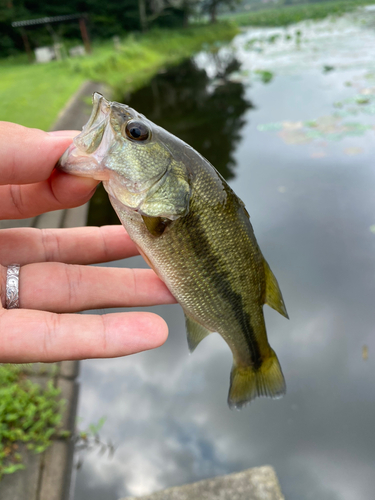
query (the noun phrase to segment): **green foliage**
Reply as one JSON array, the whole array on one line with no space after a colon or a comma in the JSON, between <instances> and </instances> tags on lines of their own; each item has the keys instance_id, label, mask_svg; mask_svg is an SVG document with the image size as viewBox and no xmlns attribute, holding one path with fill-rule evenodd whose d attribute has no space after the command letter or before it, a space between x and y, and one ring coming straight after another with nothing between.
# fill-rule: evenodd
<instances>
[{"instance_id":1,"label":"green foliage","mask_svg":"<svg viewBox=\"0 0 375 500\"><path fill-rule=\"evenodd\" d=\"M341 1L309 3L270 8L260 10L249 13L245 13L237 14L230 17L240 26L263 26L267 27L280 26L284 26L302 21L308 19L317 20L322 19L330 15L339 16L347 12L353 11L360 6L375 3L375 0L341 0Z\"/></svg>"},{"instance_id":2,"label":"green foliage","mask_svg":"<svg viewBox=\"0 0 375 500\"><path fill-rule=\"evenodd\" d=\"M47 130L51 127L59 112L71 96L86 79L105 82L114 87L122 99L126 92L139 88L162 68L175 63L205 47L216 46L221 43L217 40L229 40L238 33L238 28L232 23L224 22L211 26L196 26L181 30L154 30L144 35L129 35L121 40L120 51L115 51L113 43L109 42L94 45L92 56L60 61L54 61L47 64L29 65L23 55L0 61L0 97L2 104L0 112L0 119Z\"/></svg>"},{"instance_id":3,"label":"green foliage","mask_svg":"<svg viewBox=\"0 0 375 500\"><path fill-rule=\"evenodd\" d=\"M163 66L175 64L199 50L204 46L208 47L220 40L230 40L237 32L236 25L227 22L212 26L199 26L189 27L183 30L153 30L145 35L135 36L131 35L123 40L119 51L114 52L110 44L104 44L93 58L82 59L78 67L74 63L74 69L82 74L87 78L98 81L103 81L109 84L123 96L125 92L138 88L143 85Z\"/></svg>"},{"instance_id":4,"label":"green foliage","mask_svg":"<svg viewBox=\"0 0 375 500\"><path fill-rule=\"evenodd\" d=\"M13 473L20 469L24 468L21 455L18 451L20 443L24 443L28 449L38 453L43 452L51 443L51 438L59 432L59 425L62 417L61 413L63 402L59 397L60 390L54 387L52 380L48 381L47 388L43 389L40 385L32 382L24 375L22 366L0 364L0 476Z\"/></svg>"},{"instance_id":5,"label":"green foliage","mask_svg":"<svg viewBox=\"0 0 375 500\"><path fill-rule=\"evenodd\" d=\"M202 12L206 12L209 14L211 22L215 23L217 19L218 10L221 8L226 8L232 10L234 10L236 6L240 4L242 0L201 0L201 6Z\"/></svg>"},{"instance_id":6,"label":"green foliage","mask_svg":"<svg viewBox=\"0 0 375 500\"><path fill-rule=\"evenodd\" d=\"M138 1L134 0L124 0L120 2L116 0L66 0L62 3L49 0L19 0L7 1L1 0L0 5L0 57L13 55L24 49L20 30L12 28L11 23L14 21L83 13L87 14L89 34L94 41L107 39L115 35L123 36L130 31L140 30L140 25ZM183 10L171 7L163 10L162 15L150 22L150 26L179 27L183 24ZM53 44L51 34L45 24L26 28L27 35L32 49L39 46ZM78 19L62 23L55 23L51 25L57 37L66 40L73 39L77 40L81 39Z\"/></svg>"}]
</instances>

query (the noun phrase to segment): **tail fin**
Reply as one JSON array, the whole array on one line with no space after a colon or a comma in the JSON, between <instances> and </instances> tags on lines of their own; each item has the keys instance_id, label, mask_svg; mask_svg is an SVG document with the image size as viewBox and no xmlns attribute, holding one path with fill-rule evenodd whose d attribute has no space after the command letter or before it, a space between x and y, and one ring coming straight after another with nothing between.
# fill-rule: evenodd
<instances>
[{"instance_id":1,"label":"tail fin","mask_svg":"<svg viewBox=\"0 0 375 500\"><path fill-rule=\"evenodd\" d=\"M271 349L270 355L265 359L259 369L255 369L251 366L245 367L239 367L234 364L232 370L230 380L230 388L228 398L228 404L230 408L240 409L253 399L263 396L274 398L280 398L286 391L286 387L284 377L278 360L275 352Z\"/></svg>"}]
</instances>

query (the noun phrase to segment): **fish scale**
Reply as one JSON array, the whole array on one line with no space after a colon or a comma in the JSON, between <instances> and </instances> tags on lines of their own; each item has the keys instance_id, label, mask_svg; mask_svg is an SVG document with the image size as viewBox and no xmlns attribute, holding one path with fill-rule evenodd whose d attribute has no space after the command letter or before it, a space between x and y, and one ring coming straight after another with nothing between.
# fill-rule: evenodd
<instances>
[{"instance_id":1,"label":"fish scale","mask_svg":"<svg viewBox=\"0 0 375 500\"><path fill-rule=\"evenodd\" d=\"M276 280L259 248L246 210L243 203L209 162L183 142L127 106L107 101L97 93L94 97L94 119L90 119L88 129L84 129L76 144L63 155L59 165L64 171L78 175L90 175L102 179L113 206L126 230L150 265L164 282L182 307L185 313L189 347L192 351L210 332L219 332L233 353L233 365L228 400L229 406L239 408L258 396L280 397L285 391L285 381L276 355L268 343L263 313L263 304L267 303L287 318L285 306ZM100 157L95 157L92 144L86 138L89 134L95 146L100 143ZM101 141L92 133L93 126L104 136ZM130 131L136 130L136 138L129 136Z\"/></svg>"}]
</instances>

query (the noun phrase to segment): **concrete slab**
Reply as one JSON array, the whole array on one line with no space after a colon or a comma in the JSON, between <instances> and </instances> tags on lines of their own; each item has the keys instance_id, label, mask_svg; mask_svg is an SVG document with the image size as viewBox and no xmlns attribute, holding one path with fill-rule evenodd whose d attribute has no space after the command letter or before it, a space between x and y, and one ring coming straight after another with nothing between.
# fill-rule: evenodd
<instances>
[{"instance_id":1,"label":"concrete slab","mask_svg":"<svg viewBox=\"0 0 375 500\"><path fill-rule=\"evenodd\" d=\"M78 396L78 384L73 380L63 378L59 377L57 382L57 386L61 391L61 398L66 401L65 405L61 423L62 425L62 429L72 431L74 428Z\"/></svg>"},{"instance_id":2,"label":"concrete slab","mask_svg":"<svg viewBox=\"0 0 375 500\"><path fill-rule=\"evenodd\" d=\"M48 448L44 454L44 465L42 473L40 492L38 500L67 500L70 482L71 466L70 454L71 456L71 444L67 441L54 441L51 447ZM25 496L22 500L29 500Z\"/></svg>"},{"instance_id":3,"label":"concrete slab","mask_svg":"<svg viewBox=\"0 0 375 500\"><path fill-rule=\"evenodd\" d=\"M121 500L285 500L281 492L275 471L271 466L264 466L250 469L241 472L205 480L190 484L164 490L153 494L140 497L129 497Z\"/></svg>"},{"instance_id":4,"label":"concrete slab","mask_svg":"<svg viewBox=\"0 0 375 500\"><path fill-rule=\"evenodd\" d=\"M65 378L72 379L76 378L78 376L79 372L79 362L77 361L62 361L60 365L60 376Z\"/></svg>"},{"instance_id":5,"label":"concrete slab","mask_svg":"<svg viewBox=\"0 0 375 500\"><path fill-rule=\"evenodd\" d=\"M23 464L25 465L25 469L14 474L3 476L0 487L0 498L4 500L38 500L39 479L42 462L42 455L38 455L26 449L26 445L20 444L18 450L21 454L23 458Z\"/></svg>"}]
</instances>

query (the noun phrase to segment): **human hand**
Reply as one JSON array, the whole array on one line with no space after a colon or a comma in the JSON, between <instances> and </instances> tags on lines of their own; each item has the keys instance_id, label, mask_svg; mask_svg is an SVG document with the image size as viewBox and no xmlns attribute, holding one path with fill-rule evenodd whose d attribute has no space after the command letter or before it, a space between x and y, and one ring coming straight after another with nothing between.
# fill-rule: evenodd
<instances>
[{"instance_id":1,"label":"human hand","mask_svg":"<svg viewBox=\"0 0 375 500\"><path fill-rule=\"evenodd\" d=\"M97 267L89 267L85 265L116 260L138 254L138 249L121 226L107 226L100 228L83 228L42 230L31 228L4 229L0 231L0 362L49 362L63 360L122 356L157 347L166 340L168 330L164 320L155 314L144 312L113 313L101 316L70 314L86 309L131 306L147 306L176 302L167 288L152 270ZM78 132L72 131L49 133L0 121L0 219L15 219L35 216L44 212L77 206L87 202L94 192L97 182L91 179L74 177L54 169L56 162ZM20 309L5 310L6 266L13 263L20 264Z\"/></svg>"}]
</instances>

